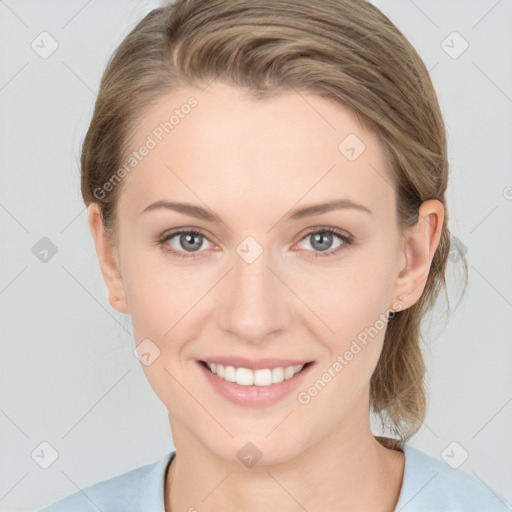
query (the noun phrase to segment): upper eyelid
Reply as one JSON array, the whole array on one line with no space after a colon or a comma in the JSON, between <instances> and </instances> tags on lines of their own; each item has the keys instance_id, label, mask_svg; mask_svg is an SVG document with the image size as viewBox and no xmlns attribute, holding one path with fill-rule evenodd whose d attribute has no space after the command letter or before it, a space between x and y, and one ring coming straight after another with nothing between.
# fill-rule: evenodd
<instances>
[{"instance_id":1,"label":"upper eyelid","mask_svg":"<svg viewBox=\"0 0 512 512\"><path fill-rule=\"evenodd\" d=\"M349 232L343 229L339 228L332 227L326 226L318 226L320 227L307 228L306 232L302 235L301 239L314 233L321 232L331 232L335 235L340 236L344 236L349 239L352 239L353 237Z\"/></svg>"},{"instance_id":2,"label":"upper eyelid","mask_svg":"<svg viewBox=\"0 0 512 512\"><path fill-rule=\"evenodd\" d=\"M163 233L159 238L160 241L167 241L173 238L178 235L183 234L194 234L199 235L206 239L211 243L216 243L209 239L210 237L203 233L200 229L196 228L192 228L188 229L181 228L176 230L177 231L172 230Z\"/></svg>"},{"instance_id":3,"label":"upper eyelid","mask_svg":"<svg viewBox=\"0 0 512 512\"><path fill-rule=\"evenodd\" d=\"M353 239L353 236L348 232L340 228L336 228L327 226L316 226L318 227L306 228L306 232L302 235L296 243L301 242L305 238L317 232L332 232L332 234L339 237L345 243L344 236L350 243ZM211 243L217 245L216 242L212 241L206 234L204 234L200 228L180 228L175 231L171 230L170 232L163 234L160 238L161 243L168 241L180 234L188 233L197 234L203 237Z\"/></svg>"}]
</instances>

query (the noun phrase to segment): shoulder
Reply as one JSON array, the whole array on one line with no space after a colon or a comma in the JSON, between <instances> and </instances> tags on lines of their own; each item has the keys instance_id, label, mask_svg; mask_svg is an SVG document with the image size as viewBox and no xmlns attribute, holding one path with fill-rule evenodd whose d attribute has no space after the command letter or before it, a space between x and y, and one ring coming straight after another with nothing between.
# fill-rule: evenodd
<instances>
[{"instance_id":1,"label":"shoulder","mask_svg":"<svg viewBox=\"0 0 512 512\"><path fill-rule=\"evenodd\" d=\"M40 510L39 512L99 512L127 512L145 510L153 512L164 512L163 503L163 490L165 469L175 452L171 452L152 464L141 466L127 472L92 485L74 493Z\"/></svg>"},{"instance_id":2,"label":"shoulder","mask_svg":"<svg viewBox=\"0 0 512 512\"><path fill-rule=\"evenodd\" d=\"M460 469L453 469L448 464L425 453L403 442L401 448L405 454L405 467L401 493L396 508L396 512L423 512L435 510L439 512L446 511L454 512L458 511L471 512L512 512L512 504L506 500L503 496L478 478Z\"/></svg>"}]
</instances>

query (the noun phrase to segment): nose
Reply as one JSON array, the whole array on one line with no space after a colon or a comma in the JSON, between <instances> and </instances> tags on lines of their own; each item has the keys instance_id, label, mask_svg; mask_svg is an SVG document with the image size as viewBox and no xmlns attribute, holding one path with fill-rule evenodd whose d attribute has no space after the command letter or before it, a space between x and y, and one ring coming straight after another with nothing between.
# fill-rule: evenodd
<instances>
[{"instance_id":1,"label":"nose","mask_svg":"<svg viewBox=\"0 0 512 512\"><path fill-rule=\"evenodd\" d=\"M226 278L220 292L218 317L221 329L236 335L239 339L252 344L259 344L286 331L290 325L292 317L293 295L285 283L275 259L271 256L270 251L264 250L253 262L241 252L233 255L233 267Z\"/></svg>"}]
</instances>

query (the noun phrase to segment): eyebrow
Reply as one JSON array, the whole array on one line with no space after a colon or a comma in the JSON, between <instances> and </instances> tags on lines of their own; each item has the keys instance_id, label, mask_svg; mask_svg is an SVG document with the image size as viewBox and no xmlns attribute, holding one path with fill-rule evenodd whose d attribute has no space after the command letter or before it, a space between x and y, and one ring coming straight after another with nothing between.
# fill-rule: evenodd
<instances>
[{"instance_id":1,"label":"eyebrow","mask_svg":"<svg viewBox=\"0 0 512 512\"><path fill-rule=\"evenodd\" d=\"M293 221L339 209L351 209L367 213L372 215L371 210L365 206L348 199L341 199L319 204L311 205L296 209L289 213L284 218L285 221ZM215 222L221 221L214 213L202 207L188 203L183 203L165 200L159 200L146 207L140 214L141 215L149 211L160 209L168 209L194 217L204 221Z\"/></svg>"}]
</instances>

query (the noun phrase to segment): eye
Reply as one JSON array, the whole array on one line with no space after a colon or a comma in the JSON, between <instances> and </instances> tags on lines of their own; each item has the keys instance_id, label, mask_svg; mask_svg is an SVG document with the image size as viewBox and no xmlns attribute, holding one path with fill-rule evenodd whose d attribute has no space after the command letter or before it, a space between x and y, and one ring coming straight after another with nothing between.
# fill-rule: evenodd
<instances>
[{"instance_id":1,"label":"eye","mask_svg":"<svg viewBox=\"0 0 512 512\"><path fill-rule=\"evenodd\" d=\"M204 252L200 250L203 246L205 241L211 244L205 236L197 230L187 229L181 229L163 235L158 241L163 250L178 258L194 258L199 257L199 253ZM353 240L352 236L338 229L325 227L326 228L318 228L306 234L300 242L307 241L313 249L311 257L320 257L329 256L337 253L351 244ZM338 238L341 241L333 249L332 246L334 238Z\"/></svg>"},{"instance_id":2,"label":"eye","mask_svg":"<svg viewBox=\"0 0 512 512\"><path fill-rule=\"evenodd\" d=\"M315 257L320 257L329 256L337 253L352 243L352 236L342 231L335 228L329 228L318 228L308 233L301 241L307 241L313 249L312 256ZM334 238L337 238L342 241L332 249L332 246Z\"/></svg>"},{"instance_id":3,"label":"eye","mask_svg":"<svg viewBox=\"0 0 512 512\"><path fill-rule=\"evenodd\" d=\"M207 239L204 235L197 231L188 229L183 229L165 234L158 240L163 250L171 253L178 258L199 257L193 253L204 252L200 250L204 243Z\"/></svg>"}]
</instances>

